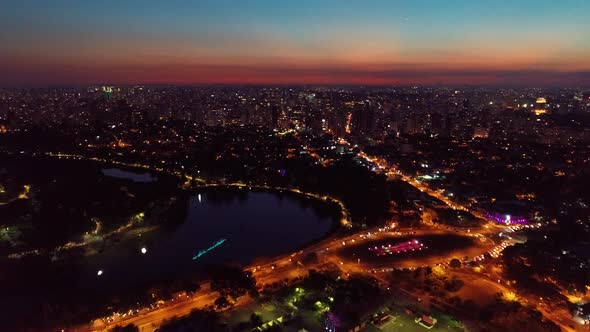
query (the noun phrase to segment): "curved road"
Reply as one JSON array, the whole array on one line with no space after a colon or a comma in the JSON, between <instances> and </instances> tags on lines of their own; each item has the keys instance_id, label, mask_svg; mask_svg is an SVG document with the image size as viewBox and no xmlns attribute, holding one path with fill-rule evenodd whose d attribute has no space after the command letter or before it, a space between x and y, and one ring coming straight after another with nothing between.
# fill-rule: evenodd
<instances>
[{"instance_id":1,"label":"curved road","mask_svg":"<svg viewBox=\"0 0 590 332\"><path fill-rule=\"evenodd\" d=\"M383 269L384 265L372 266L365 264L345 263L337 254L338 249L347 243L359 241L364 241L363 236L369 233L379 236L391 236L390 232L403 232L411 230L389 230L384 227L376 227L371 229L344 236L333 235L302 250L250 266L246 269L253 273L259 285L268 284L286 279L305 275L307 268L299 261L306 255L314 252L322 254L322 260L339 266L341 270L351 272L366 272ZM135 324L142 331L152 331L165 320L173 317L186 315L192 310L210 306L219 295L215 292L211 291L207 285L191 297L183 296L167 303L158 308L150 310L144 309L138 313L122 318L116 316L114 320L98 319L91 326L73 327L78 331L106 331L118 325ZM389 175L399 176L402 180L419 190L441 201L451 208L467 211L487 222L479 231L478 235L491 243L487 246L483 245L477 248L470 247L467 254L480 256L489 251L495 243L489 237L503 231L505 227L488 220L484 215L454 202L437 191L432 190L418 181L389 166L384 160L368 156L361 151L358 156L377 165ZM160 172L165 172L161 169L142 164L130 164L105 159L57 153L48 153L47 155L61 158L84 159L125 166L142 168ZM575 331L568 327L572 319L562 313L558 315L553 311L548 311L543 308L538 308L546 318L550 319L567 331ZM415 259L410 259L405 266L422 266L435 263L444 263L457 256L464 257L455 251L452 257L446 256L433 258ZM450 231L432 227L427 230L421 229L411 229L416 236L438 233L443 234ZM344 215L343 224L347 224L348 213L341 201L331 198L337 203L341 205ZM474 235L470 230L463 230L452 228L453 234ZM324 197L287 188L278 188L282 190L288 190L326 200ZM502 285L503 289L510 292L515 290ZM244 303L249 299L241 299L236 305ZM174 174L181 176L187 176L179 171ZM239 186L247 186L244 184L232 184ZM198 181L203 181L199 178L194 179Z\"/></svg>"}]
</instances>

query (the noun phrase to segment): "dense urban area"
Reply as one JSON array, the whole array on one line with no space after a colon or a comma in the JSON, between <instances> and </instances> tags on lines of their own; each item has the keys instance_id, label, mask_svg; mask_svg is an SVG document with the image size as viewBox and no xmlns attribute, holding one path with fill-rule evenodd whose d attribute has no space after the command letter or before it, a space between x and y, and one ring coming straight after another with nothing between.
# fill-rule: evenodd
<instances>
[{"instance_id":1,"label":"dense urban area","mask_svg":"<svg viewBox=\"0 0 590 332\"><path fill-rule=\"evenodd\" d=\"M0 89L0 309L1 331L325 331L587 331L590 321L590 90L463 87L173 86L91 86L80 88ZM238 230L205 227L183 237L182 231L197 212L213 216L213 209L225 217L210 217L209 224L234 219ZM254 220L268 218L279 229L291 223L283 239ZM297 224L311 214L318 223ZM277 212L272 218L264 215L271 204ZM197 240L208 229L212 239ZM116 260L118 269L102 267Z\"/></svg>"}]
</instances>

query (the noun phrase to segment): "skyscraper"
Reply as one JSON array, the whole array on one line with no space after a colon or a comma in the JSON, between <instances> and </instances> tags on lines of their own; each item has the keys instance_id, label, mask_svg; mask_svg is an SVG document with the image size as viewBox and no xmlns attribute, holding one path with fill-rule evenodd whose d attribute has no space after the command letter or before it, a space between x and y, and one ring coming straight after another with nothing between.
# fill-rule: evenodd
<instances>
[{"instance_id":1,"label":"skyscraper","mask_svg":"<svg viewBox=\"0 0 590 332\"><path fill-rule=\"evenodd\" d=\"M354 109L352 113L352 132L355 134L368 134L372 133L375 127L375 113L371 106L369 101L364 101L366 102L360 104L356 104Z\"/></svg>"}]
</instances>

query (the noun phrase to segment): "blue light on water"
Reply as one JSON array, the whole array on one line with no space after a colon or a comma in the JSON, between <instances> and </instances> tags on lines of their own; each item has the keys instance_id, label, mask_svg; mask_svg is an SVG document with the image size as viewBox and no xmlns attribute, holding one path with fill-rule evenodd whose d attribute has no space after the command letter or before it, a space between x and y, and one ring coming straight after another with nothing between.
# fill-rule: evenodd
<instances>
[{"instance_id":1,"label":"blue light on water","mask_svg":"<svg viewBox=\"0 0 590 332\"><path fill-rule=\"evenodd\" d=\"M211 246L210 247L203 250L200 250L196 255L191 258L194 260L195 260L199 258L217 247L224 243L228 239L220 239Z\"/></svg>"}]
</instances>

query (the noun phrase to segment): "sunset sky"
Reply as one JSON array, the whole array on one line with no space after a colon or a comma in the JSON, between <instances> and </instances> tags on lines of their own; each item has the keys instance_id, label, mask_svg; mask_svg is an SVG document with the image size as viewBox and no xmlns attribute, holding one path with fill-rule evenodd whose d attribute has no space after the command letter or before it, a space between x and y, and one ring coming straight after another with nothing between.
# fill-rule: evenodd
<instances>
[{"instance_id":1,"label":"sunset sky","mask_svg":"<svg viewBox=\"0 0 590 332\"><path fill-rule=\"evenodd\" d=\"M0 85L125 84L163 83L170 84L225 83L286 84L306 83L329 84L453 84L590 85L590 0L496 0L382 1L332 0L216 1L180 0L142 1L6 0L0 6Z\"/></svg>"}]
</instances>

